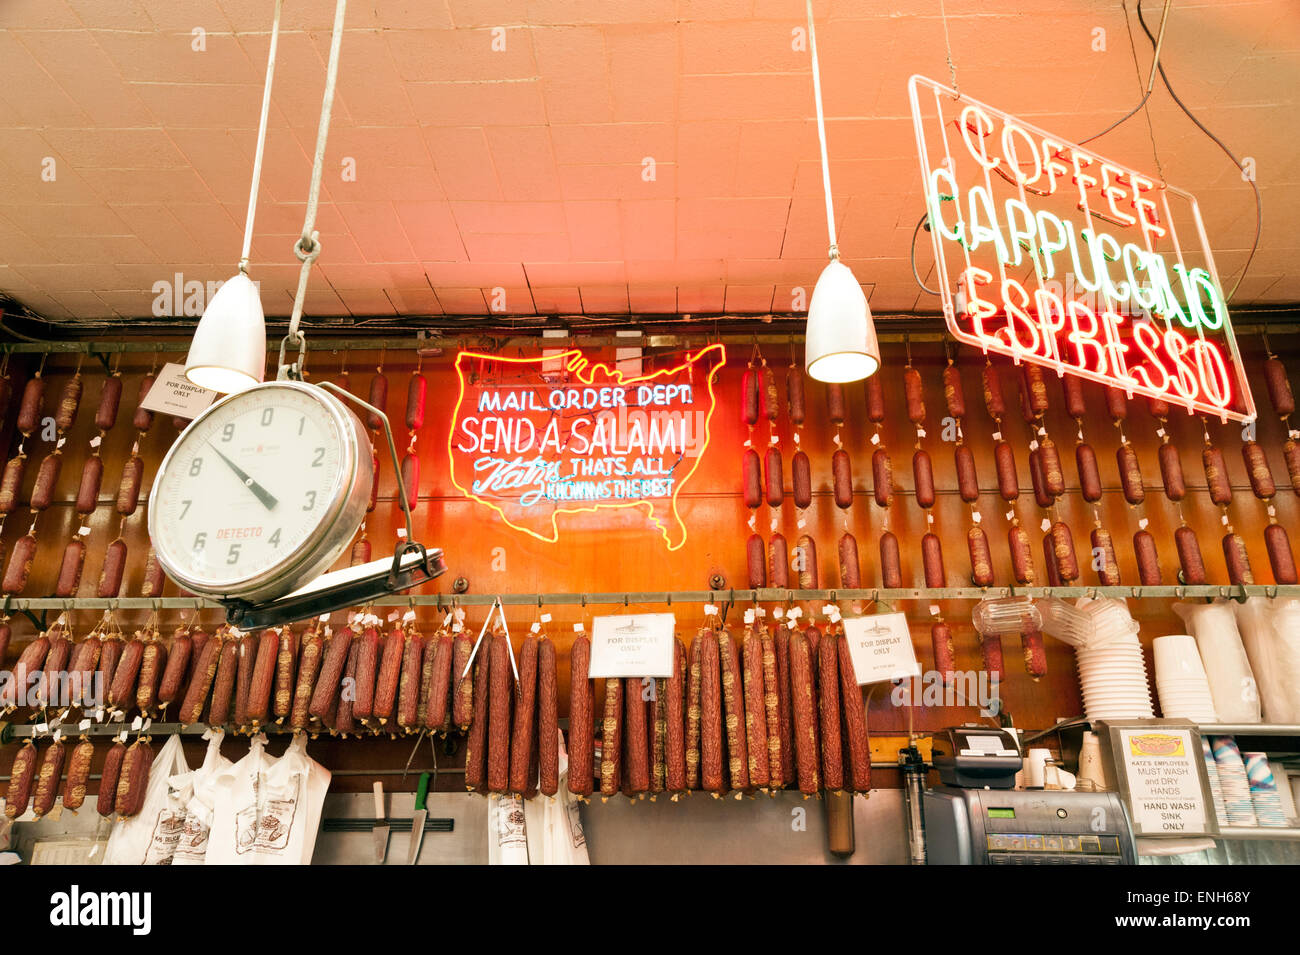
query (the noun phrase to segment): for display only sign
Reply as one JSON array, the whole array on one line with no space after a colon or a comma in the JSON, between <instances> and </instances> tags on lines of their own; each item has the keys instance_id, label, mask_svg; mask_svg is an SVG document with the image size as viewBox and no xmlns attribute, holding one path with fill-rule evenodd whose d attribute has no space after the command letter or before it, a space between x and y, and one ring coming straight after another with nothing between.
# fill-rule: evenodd
<instances>
[{"instance_id":1,"label":"for display only sign","mask_svg":"<svg viewBox=\"0 0 1300 955\"><path fill-rule=\"evenodd\" d=\"M216 392L195 385L186 378L183 363L165 363L141 404L145 410L191 419L211 405L217 396Z\"/></svg>"},{"instance_id":2,"label":"for display only sign","mask_svg":"<svg viewBox=\"0 0 1300 955\"><path fill-rule=\"evenodd\" d=\"M618 369L591 361L578 349L538 358L508 358L462 351L454 364L460 386L447 443L451 482L466 496L496 511L510 526L550 543L559 539L559 515L622 508L642 509L648 529L658 530L669 550L679 549L688 537L676 501L694 473L707 446L715 403L715 379L725 360L724 346L716 343L688 356L681 363L646 374L626 377Z\"/></svg>"},{"instance_id":3,"label":"for display only sign","mask_svg":"<svg viewBox=\"0 0 1300 955\"><path fill-rule=\"evenodd\" d=\"M911 639L906 617L903 613L891 613L844 619L844 639L847 641L857 681L860 685L917 676L920 672Z\"/></svg>"},{"instance_id":4,"label":"for display only sign","mask_svg":"<svg viewBox=\"0 0 1300 955\"><path fill-rule=\"evenodd\" d=\"M957 339L977 347L1114 387L1224 419L1253 420L1256 409L1241 363L1226 304L1195 196L919 75L911 77L909 89L939 287L948 328Z\"/></svg>"},{"instance_id":5,"label":"for display only sign","mask_svg":"<svg viewBox=\"0 0 1300 955\"><path fill-rule=\"evenodd\" d=\"M604 616L593 618L591 654L588 675L593 678L667 678L673 675L675 620L673 613Z\"/></svg>"}]
</instances>

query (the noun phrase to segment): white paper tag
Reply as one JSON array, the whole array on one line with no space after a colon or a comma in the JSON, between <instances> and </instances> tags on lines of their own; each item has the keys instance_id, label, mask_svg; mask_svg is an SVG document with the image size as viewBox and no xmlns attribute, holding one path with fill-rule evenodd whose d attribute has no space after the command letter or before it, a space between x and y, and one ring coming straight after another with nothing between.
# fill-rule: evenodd
<instances>
[{"instance_id":1,"label":"white paper tag","mask_svg":"<svg viewBox=\"0 0 1300 955\"><path fill-rule=\"evenodd\" d=\"M743 443L741 447L747 447L747 448L752 446L751 440L747 438Z\"/></svg>"},{"instance_id":2,"label":"white paper tag","mask_svg":"<svg viewBox=\"0 0 1300 955\"><path fill-rule=\"evenodd\" d=\"M632 677L666 678L673 675L675 617L672 613L597 616L593 619L592 644L589 673L593 678Z\"/></svg>"},{"instance_id":3,"label":"white paper tag","mask_svg":"<svg viewBox=\"0 0 1300 955\"><path fill-rule=\"evenodd\" d=\"M552 618L552 614L543 612L540 616L540 620L543 624L551 622Z\"/></svg>"},{"instance_id":4,"label":"white paper tag","mask_svg":"<svg viewBox=\"0 0 1300 955\"><path fill-rule=\"evenodd\" d=\"M387 622L393 622L399 619L399 611L392 611L387 617Z\"/></svg>"},{"instance_id":5,"label":"white paper tag","mask_svg":"<svg viewBox=\"0 0 1300 955\"><path fill-rule=\"evenodd\" d=\"M773 433L770 438L770 443L773 447L779 445L779 435Z\"/></svg>"},{"instance_id":6,"label":"white paper tag","mask_svg":"<svg viewBox=\"0 0 1300 955\"><path fill-rule=\"evenodd\" d=\"M452 615L449 613L444 616L442 623L442 628L447 628L451 625L452 621Z\"/></svg>"},{"instance_id":7,"label":"white paper tag","mask_svg":"<svg viewBox=\"0 0 1300 955\"><path fill-rule=\"evenodd\" d=\"M55 449L58 450L62 449L62 448L66 442L66 438L61 437L56 440Z\"/></svg>"},{"instance_id":8,"label":"white paper tag","mask_svg":"<svg viewBox=\"0 0 1300 955\"><path fill-rule=\"evenodd\" d=\"M978 525L982 522L982 517L979 511L973 510L971 516L974 524Z\"/></svg>"},{"instance_id":9,"label":"white paper tag","mask_svg":"<svg viewBox=\"0 0 1300 955\"><path fill-rule=\"evenodd\" d=\"M833 441L837 448L842 448L842 441L839 434L837 429L837 432L833 436Z\"/></svg>"},{"instance_id":10,"label":"white paper tag","mask_svg":"<svg viewBox=\"0 0 1300 955\"><path fill-rule=\"evenodd\" d=\"M1044 532L1049 531L1051 527L1051 523L1050 519L1045 517L1042 520L1040 524L1040 529Z\"/></svg>"},{"instance_id":11,"label":"white paper tag","mask_svg":"<svg viewBox=\"0 0 1300 955\"><path fill-rule=\"evenodd\" d=\"M454 621L451 627L451 630L453 634L462 632L464 628L462 623L459 621Z\"/></svg>"},{"instance_id":12,"label":"white paper tag","mask_svg":"<svg viewBox=\"0 0 1300 955\"><path fill-rule=\"evenodd\" d=\"M91 532L91 528L83 525L79 527L77 535L83 537L88 536Z\"/></svg>"},{"instance_id":13,"label":"white paper tag","mask_svg":"<svg viewBox=\"0 0 1300 955\"><path fill-rule=\"evenodd\" d=\"M827 604L822 607L821 611L823 615L828 617L839 610L834 604Z\"/></svg>"},{"instance_id":14,"label":"white paper tag","mask_svg":"<svg viewBox=\"0 0 1300 955\"><path fill-rule=\"evenodd\" d=\"M718 606L710 604L704 604L703 611L705 616L718 615Z\"/></svg>"},{"instance_id":15,"label":"white paper tag","mask_svg":"<svg viewBox=\"0 0 1300 955\"><path fill-rule=\"evenodd\" d=\"M1226 527L1229 523L1229 518L1227 514L1223 514L1221 517L1221 524Z\"/></svg>"},{"instance_id":16,"label":"white paper tag","mask_svg":"<svg viewBox=\"0 0 1300 955\"><path fill-rule=\"evenodd\" d=\"M131 729L138 732L141 728L143 724L143 720L140 716L136 716L133 720L131 724Z\"/></svg>"},{"instance_id":17,"label":"white paper tag","mask_svg":"<svg viewBox=\"0 0 1300 955\"><path fill-rule=\"evenodd\" d=\"M583 623L579 622L574 624L573 625L573 631L576 633L584 633L584 627Z\"/></svg>"},{"instance_id":18,"label":"white paper tag","mask_svg":"<svg viewBox=\"0 0 1300 955\"><path fill-rule=\"evenodd\" d=\"M102 441L102 436L96 435L90 439L89 444L92 449L97 448L101 445Z\"/></svg>"},{"instance_id":19,"label":"white paper tag","mask_svg":"<svg viewBox=\"0 0 1300 955\"><path fill-rule=\"evenodd\" d=\"M1002 434L999 429L992 434L992 439L996 442L1002 441Z\"/></svg>"},{"instance_id":20,"label":"white paper tag","mask_svg":"<svg viewBox=\"0 0 1300 955\"><path fill-rule=\"evenodd\" d=\"M763 608L759 607L755 607L754 610L756 617L760 619L760 620L766 616L766 612Z\"/></svg>"},{"instance_id":21,"label":"white paper tag","mask_svg":"<svg viewBox=\"0 0 1300 955\"><path fill-rule=\"evenodd\" d=\"M891 613L846 619L843 628L857 681L861 685L920 675L920 668L915 655L905 614Z\"/></svg>"},{"instance_id":22,"label":"white paper tag","mask_svg":"<svg viewBox=\"0 0 1300 955\"><path fill-rule=\"evenodd\" d=\"M87 730L91 727L92 723L91 719L82 719L78 725L78 729L83 732Z\"/></svg>"},{"instance_id":23,"label":"white paper tag","mask_svg":"<svg viewBox=\"0 0 1300 955\"><path fill-rule=\"evenodd\" d=\"M184 375L184 364L168 362L157 374L154 384L140 405L145 410L191 419L211 405L217 397L217 393L192 384Z\"/></svg>"},{"instance_id":24,"label":"white paper tag","mask_svg":"<svg viewBox=\"0 0 1300 955\"><path fill-rule=\"evenodd\" d=\"M918 439L926 437L926 432L923 427L917 426L916 432Z\"/></svg>"},{"instance_id":25,"label":"white paper tag","mask_svg":"<svg viewBox=\"0 0 1300 955\"><path fill-rule=\"evenodd\" d=\"M744 622L747 624L753 624L755 619L755 614L753 609L747 609L744 613Z\"/></svg>"},{"instance_id":26,"label":"white paper tag","mask_svg":"<svg viewBox=\"0 0 1300 955\"><path fill-rule=\"evenodd\" d=\"M1145 530L1148 525L1149 521L1146 517L1141 517L1138 522L1140 530Z\"/></svg>"},{"instance_id":27,"label":"white paper tag","mask_svg":"<svg viewBox=\"0 0 1300 955\"><path fill-rule=\"evenodd\" d=\"M540 633L541 629L541 624L538 622L534 622L530 627L530 632L534 634Z\"/></svg>"},{"instance_id":28,"label":"white paper tag","mask_svg":"<svg viewBox=\"0 0 1300 955\"><path fill-rule=\"evenodd\" d=\"M779 620L784 617L784 610L779 607L773 609L773 614L774 618Z\"/></svg>"},{"instance_id":29,"label":"white paper tag","mask_svg":"<svg viewBox=\"0 0 1300 955\"><path fill-rule=\"evenodd\" d=\"M770 522L770 533L776 533L780 524L780 520L778 515L774 513Z\"/></svg>"},{"instance_id":30,"label":"white paper tag","mask_svg":"<svg viewBox=\"0 0 1300 955\"><path fill-rule=\"evenodd\" d=\"M396 529L396 535L399 540L406 539L406 531L404 527Z\"/></svg>"},{"instance_id":31,"label":"white paper tag","mask_svg":"<svg viewBox=\"0 0 1300 955\"><path fill-rule=\"evenodd\" d=\"M787 613L787 617L792 623L803 615L803 610L798 607L793 607Z\"/></svg>"},{"instance_id":32,"label":"white paper tag","mask_svg":"<svg viewBox=\"0 0 1300 955\"><path fill-rule=\"evenodd\" d=\"M413 610L408 610L403 614L402 619L404 623L413 623L417 617Z\"/></svg>"},{"instance_id":33,"label":"white paper tag","mask_svg":"<svg viewBox=\"0 0 1300 955\"><path fill-rule=\"evenodd\" d=\"M1267 506L1266 511L1270 518L1274 518L1276 515L1276 508L1271 503Z\"/></svg>"},{"instance_id":34,"label":"white paper tag","mask_svg":"<svg viewBox=\"0 0 1300 955\"><path fill-rule=\"evenodd\" d=\"M879 432L876 432L871 435L870 439L870 443L875 446L880 444L881 440Z\"/></svg>"},{"instance_id":35,"label":"white paper tag","mask_svg":"<svg viewBox=\"0 0 1300 955\"><path fill-rule=\"evenodd\" d=\"M39 735L43 735L49 732L49 725L46 721L38 724L34 727L34 731Z\"/></svg>"},{"instance_id":36,"label":"white paper tag","mask_svg":"<svg viewBox=\"0 0 1300 955\"><path fill-rule=\"evenodd\" d=\"M931 615L935 617L939 616L940 612L940 608L938 604L931 604L928 606L928 610Z\"/></svg>"},{"instance_id":37,"label":"white paper tag","mask_svg":"<svg viewBox=\"0 0 1300 955\"><path fill-rule=\"evenodd\" d=\"M934 522L934 516L931 511L927 510L926 517L927 525L933 526Z\"/></svg>"},{"instance_id":38,"label":"white paper tag","mask_svg":"<svg viewBox=\"0 0 1300 955\"><path fill-rule=\"evenodd\" d=\"M806 520L801 517L797 520L796 525L797 529L801 529L805 528L807 524Z\"/></svg>"},{"instance_id":39,"label":"white paper tag","mask_svg":"<svg viewBox=\"0 0 1300 955\"><path fill-rule=\"evenodd\" d=\"M1028 446L1031 452L1037 450L1039 446L1039 442L1035 439L1031 439Z\"/></svg>"},{"instance_id":40,"label":"white paper tag","mask_svg":"<svg viewBox=\"0 0 1300 955\"><path fill-rule=\"evenodd\" d=\"M751 514L747 522L748 527L753 531L756 531L757 521L755 512Z\"/></svg>"},{"instance_id":41,"label":"white paper tag","mask_svg":"<svg viewBox=\"0 0 1300 955\"><path fill-rule=\"evenodd\" d=\"M800 443L800 439L801 441L800 435L797 430L793 435L793 441L797 447Z\"/></svg>"},{"instance_id":42,"label":"white paper tag","mask_svg":"<svg viewBox=\"0 0 1300 955\"><path fill-rule=\"evenodd\" d=\"M1015 516L1015 510L1008 510L1005 514L1005 519L1010 522Z\"/></svg>"}]
</instances>

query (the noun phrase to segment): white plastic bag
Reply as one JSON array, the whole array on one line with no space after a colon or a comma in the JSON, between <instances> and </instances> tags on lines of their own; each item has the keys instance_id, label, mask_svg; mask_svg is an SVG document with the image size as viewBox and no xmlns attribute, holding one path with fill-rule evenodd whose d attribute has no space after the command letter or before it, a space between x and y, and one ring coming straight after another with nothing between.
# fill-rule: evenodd
<instances>
[{"instance_id":1,"label":"white plastic bag","mask_svg":"<svg viewBox=\"0 0 1300 955\"><path fill-rule=\"evenodd\" d=\"M167 865L171 863L184 826L187 791L174 789L171 782L173 777L189 775L179 736L171 735L155 758L148 778L146 794L141 811L131 818L119 819L114 825L107 844L103 865Z\"/></svg>"},{"instance_id":2,"label":"white plastic bag","mask_svg":"<svg viewBox=\"0 0 1300 955\"><path fill-rule=\"evenodd\" d=\"M259 734L252 739L249 753L216 779L213 800L213 817L206 864L265 865L310 864L330 773L305 754L306 738L299 733L279 760L265 754L266 736Z\"/></svg>"},{"instance_id":3,"label":"white plastic bag","mask_svg":"<svg viewBox=\"0 0 1300 955\"><path fill-rule=\"evenodd\" d=\"M1172 609L1186 622L1189 633L1194 636L1205 668L1217 716L1224 723L1260 723L1261 709L1255 677L1238 629L1231 602L1223 599L1206 604L1177 603Z\"/></svg>"},{"instance_id":4,"label":"white plastic bag","mask_svg":"<svg viewBox=\"0 0 1300 955\"><path fill-rule=\"evenodd\" d=\"M569 792L567 784L568 761L562 733L557 730L559 751L559 786L555 797L540 796L527 801L525 805L529 858L530 863L536 865L588 865L589 861L579 810L579 801Z\"/></svg>"},{"instance_id":5,"label":"white plastic bag","mask_svg":"<svg viewBox=\"0 0 1300 955\"><path fill-rule=\"evenodd\" d=\"M211 728L202 736L209 743L202 765L184 777L173 777L173 784L178 790L184 785L189 790L183 831L172 861L172 865L203 865L206 859L213 813L213 800L217 778L233 765L230 760L221 755L220 748L225 732L218 728Z\"/></svg>"},{"instance_id":6,"label":"white plastic bag","mask_svg":"<svg viewBox=\"0 0 1300 955\"><path fill-rule=\"evenodd\" d=\"M1269 723L1286 724L1300 723L1300 601L1293 598L1280 598L1268 601L1264 598L1250 598L1244 606L1238 608L1238 617L1247 651L1260 684L1260 692L1264 719ZM1248 609L1260 603L1267 609L1259 614L1267 623L1267 629L1252 633L1242 618L1249 615Z\"/></svg>"},{"instance_id":7,"label":"white plastic bag","mask_svg":"<svg viewBox=\"0 0 1300 955\"><path fill-rule=\"evenodd\" d=\"M488 838L488 860L490 865L529 865L528 841L526 831L524 800L517 796L492 795L488 796L487 834Z\"/></svg>"}]
</instances>

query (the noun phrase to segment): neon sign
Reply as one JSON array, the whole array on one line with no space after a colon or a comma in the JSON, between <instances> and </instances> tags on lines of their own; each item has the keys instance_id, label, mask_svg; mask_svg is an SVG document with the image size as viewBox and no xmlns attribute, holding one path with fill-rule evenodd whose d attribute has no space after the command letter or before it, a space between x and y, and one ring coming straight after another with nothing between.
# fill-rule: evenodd
<instances>
[{"instance_id":1,"label":"neon sign","mask_svg":"<svg viewBox=\"0 0 1300 955\"><path fill-rule=\"evenodd\" d=\"M629 378L604 363L592 364L578 348L543 358L509 358L473 352L459 352L454 365L460 386L448 439L449 473L460 493L491 508L510 526L548 543L559 539L559 515L623 508L643 508L649 526L659 531L670 551L682 547L688 535L678 509L678 495L694 473L708 444L715 401L715 377L725 362L725 346L719 343L700 350L675 367ZM477 369L488 362L496 373L480 376ZM563 369L564 375L547 376L546 369Z\"/></svg>"},{"instance_id":2,"label":"neon sign","mask_svg":"<svg viewBox=\"0 0 1300 955\"><path fill-rule=\"evenodd\" d=\"M971 345L1115 387L1225 419L1252 420L1255 410L1196 199L1185 192L920 76L911 77L909 90L945 317L950 333Z\"/></svg>"}]
</instances>

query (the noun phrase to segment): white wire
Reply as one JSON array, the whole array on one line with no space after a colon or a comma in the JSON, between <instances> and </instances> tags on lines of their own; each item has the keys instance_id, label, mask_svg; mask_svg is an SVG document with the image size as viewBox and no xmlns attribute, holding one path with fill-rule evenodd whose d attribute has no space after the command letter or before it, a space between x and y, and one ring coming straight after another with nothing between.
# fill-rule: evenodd
<instances>
[{"instance_id":1,"label":"white wire","mask_svg":"<svg viewBox=\"0 0 1300 955\"><path fill-rule=\"evenodd\" d=\"M296 254L303 262L287 335L288 340L296 341L300 339L298 328L302 314L308 277L312 263L319 254L318 238L314 228L336 83L347 0L337 0L325 86L324 90L311 178L302 235L295 247Z\"/></svg>"},{"instance_id":2,"label":"white wire","mask_svg":"<svg viewBox=\"0 0 1300 955\"><path fill-rule=\"evenodd\" d=\"M817 51L813 18L812 0L806 0L806 7L818 131L820 148L828 233L831 258L838 259L838 251L828 159Z\"/></svg>"},{"instance_id":3,"label":"white wire","mask_svg":"<svg viewBox=\"0 0 1300 955\"><path fill-rule=\"evenodd\" d=\"M268 56L266 73L253 172L249 198L241 257L239 261L239 271L246 274L248 267L260 180L272 87L275 68L282 4L282 0L276 0Z\"/></svg>"}]
</instances>

